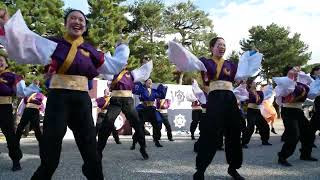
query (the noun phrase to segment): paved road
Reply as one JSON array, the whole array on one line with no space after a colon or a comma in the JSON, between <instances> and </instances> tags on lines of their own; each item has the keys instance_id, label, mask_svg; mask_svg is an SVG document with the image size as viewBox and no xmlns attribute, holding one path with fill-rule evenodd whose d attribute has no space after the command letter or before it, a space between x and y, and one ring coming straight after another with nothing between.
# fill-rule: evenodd
<instances>
[{"instance_id":1,"label":"paved road","mask_svg":"<svg viewBox=\"0 0 320 180\"><path fill-rule=\"evenodd\" d=\"M143 161L138 151L130 151L131 137L127 136L121 137L123 144L119 145L115 144L111 137L110 143L104 151L103 168L106 179L119 180L123 179L134 180L146 179L169 180L185 180L192 179L192 174L194 173L195 155L192 150L194 141L185 136L175 136L176 141L172 142L167 141L163 136L163 148L157 148L153 145L150 135L147 141L148 151L151 158L147 161ZM244 150L244 163L239 172L248 179L256 180L267 179L320 180L320 162L305 162L299 160L298 148L295 153L289 160L294 166L289 168L284 168L278 165L276 153L280 150L281 146L280 137L273 134L270 141L274 146L266 147L262 147L258 136L255 134L248 149ZM33 172L39 164L38 148L37 141L33 138L22 139L22 149L24 156L21 162L23 170L15 173L10 171L11 166L11 162L8 157L6 146L3 140L0 140L0 176L0 180L11 180L30 179ZM73 140L64 141L60 164L55 174L53 179L61 180L78 179L86 179L82 176L81 169L82 160L75 144ZM225 162L224 152L218 151L213 162L206 172L206 179L232 179L226 174L227 165ZM314 156L320 158L320 148L312 151ZM276 126L277 132L282 133L281 120ZM317 137L317 144L320 147L320 137Z\"/></svg>"}]
</instances>

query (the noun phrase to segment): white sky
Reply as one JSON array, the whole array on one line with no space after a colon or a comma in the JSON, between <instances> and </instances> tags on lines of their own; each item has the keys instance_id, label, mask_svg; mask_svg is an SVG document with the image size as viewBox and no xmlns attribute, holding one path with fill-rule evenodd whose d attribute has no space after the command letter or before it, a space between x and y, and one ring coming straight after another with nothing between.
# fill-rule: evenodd
<instances>
[{"instance_id":1,"label":"white sky","mask_svg":"<svg viewBox=\"0 0 320 180\"><path fill-rule=\"evenodd\" d=\"M221 4L224 8L213 8L209 10L210 16L214 23L214 31L218 33L218 35L224 37L227 43L227 55L231 50L240 49L239 41L243 38L248 38L248 29L253 26L258 25L262 25L265 27L273 22L281 26L289 27L291 32L296 32L301 33L301 40L302 40L309 45L309 50L312 51L312 60L308 63L320 63L320 41L319 37L320 29L320 0L250 0L245 2L239 3L230 2L226 4L226 0L221 0Z\"/></svg>"},{"instance_id":2,"label":"white sky","mask_svg":"<svg viewBox=\"0 0 320 180\"><path fill-rule=\"evenodd\" d=\"M194 3L201 9L209 13L214 25L214 31L220 36L225 38L227 45L227 55L233 50L240 50L239 40L248 37L248 31L252 26L261 25L266 26L274 22L275 23L282 26L289 27L291 32L296 32L301 33L301 40L302 40L309 45L309 51L312 51L312 60L308 63L320 63L320 0L194 0ZM65 0L65 7L70 7L80 9L87 13L88 11L88 5L86 0ZM174 2L184 2L187 0L165 0L165 4L171 4ZM134 0L130 0L127 2L131 2Z\"/></svg>"}]
</instances>

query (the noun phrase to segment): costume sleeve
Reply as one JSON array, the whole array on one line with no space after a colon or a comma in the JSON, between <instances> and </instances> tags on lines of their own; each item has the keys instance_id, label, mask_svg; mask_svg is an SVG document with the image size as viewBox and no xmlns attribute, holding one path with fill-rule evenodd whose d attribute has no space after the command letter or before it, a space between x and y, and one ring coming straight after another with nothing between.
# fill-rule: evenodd
<instances>
[{"instance_id":1,"label":"costume sleeve","mask_svg":"<svg viewBox=\"0 0 320 180\"><path fill-rule=\"evenodd\" d=\"M245 80L250 77L256 76L260 71L261 63L263 55L261 53L254 51L247 51L240 57L239 61L237 71L235 78L237 80Z\"/></svg>"},{"instance_id":2,"label":"costume sleeve","mask_svg":"<svg viewBox=\"0 0 320 180\"><path fill-rule=\"evenodd\" d=\"M100 74L113 74L111 75L117 74L124 68L127 63L129 57L130 51L128 45L124 44L120 44L120 45L116 47L115 52L113 56L108 52L104 54L104 61L102 65L97 69Z\"/></svg>"},{"instance_id":3,"label":"costume sleeve","mask_svg":"<svg viewBox=\"0 0 320 180\"><path fill-rule=\"evenodd\" d=\"M201 104L206 104L206 100L207 102L205 94L200 88L196 80L194 80L192 84L192 89L196 98L198 99Z\"/></svg>"},{"instance_id":4,"label":"costume sleeve","mask_svg":"<svg viewBox=\"0 0 320 180\"><path fill-rule=\"evenodd\" d=\"M193 54L180 44L173 41L169 41L169 43L168 56L171 63L175 64L178 71L188 72L195 71L207 71L204 64Z\"/></svg>"},{"instance_id":5,"label":"costume sleeve","mask_svg":"<svg viewBox=\"0 0 320 180\"><path fill-rule=\"evenodd\" d=\"M299 82L305 84L309 86L314 80L312 79L310 75L306 74L302 71L301 70L298 74L297 82Z\"/></svg>"},{"instance_id":6,"label":"costume sleeve","mask_svg":"<svg viewBox=\"0 0 320 180\"><path fill-rule=\"evenodd\" d=\"M24 112L25 106L24 99L22 99L19 104L17 110L17 114L18 116L22 116L23 112Z\"/></svg>"},{"instance_id":7,"label":"costume sleeve","mask_svg":"<svg viewBox=\"0 0 320 180\"><path fill-rule=\"evenodd\" d=\"M34 84L33 83L28 86L27 87L24 80L22 80L15 86L17 87L16 94L19 97L26 97L32 95L30 94L41 92L41 89L37 86Z\"/></svg>"},{"instance_id":8,"label":"costume sleeve","mask_svg":"<svg viewBox=\"0 0 320 180\"><path fill-rule=\"evenodd\" d=\"M134 88L132 89L132 93L136 95L141 95L143 92L144 91L144 87L142 83L140 82L138 82L134 84Z\"/></svg>"},{"instance_id":9,"label":"costume sleeve","mask_svg":"<svg viewBox=\"0 0 320 180\"><path fill-rule=\"evenodd\" d=\"M249 93L246 88L246 84L240 84L238 87L233 90L233 92L238 100L242 102L243 101L245 101L249 99Z\"/></svg>"},{"instance_id":10,"label":"costume sleeve","mask_svg":"<svg viewBox=\"0 0 320 180\"><path fill-rule=\"evenodd\" d=\"M156 92L156 98L165 99L165 98L167 91L167 87L162 84L161 84L157 87Z\"/></svg>"},{"instance_id":11,"label":"costume sleeve","mask_svg":"<svg viewBox=\"0 0 320 180\"><path fill-rule=\"evenodd\" d=\"M57 47L57 43L40 36L29 29L26 24L23 18L20 10L18 10L9 20L4 26L4 34L0 39L8 53L9 58L16 61L17 63L24 64L50 64L51 56Z\"/></svg>"},{"instance_id":12,"label":"costume sleeve","mask_svg":"<svg viewBox=\"0 0 320 180\"><path fill-rule=\"evenodd\" d=\"M320 79L317 79L313 81L310 85L310 90L308 94L308 98L310 99L314 99L318 96L320 96Z\"/></svg>"},{"instance_id":13,"label":"costume sleeve","mask_svg":"<svg viewBox=\"0 0 320 180\"><path fill-rule=\"evenodd\" d=\"M264 96L264 100L271 98L273 95L273 89L271 85L267 85L269 86L266 86L264 90L262 91Z\"/></svg>"},{"instance_id":14,"label":"costume sleeve","mask_svg":"<svg viewBox=\"0 0 320 180\"><path fill-rule=\"evenodd\" d=\"M139 68L135 69L136 70L131 71L131 74L134 80L134 82L138 82L145 81L150 77L153 67L153 63L154 62L150 61L149 62L143 65Z\"/></svg>"}]
</instances>

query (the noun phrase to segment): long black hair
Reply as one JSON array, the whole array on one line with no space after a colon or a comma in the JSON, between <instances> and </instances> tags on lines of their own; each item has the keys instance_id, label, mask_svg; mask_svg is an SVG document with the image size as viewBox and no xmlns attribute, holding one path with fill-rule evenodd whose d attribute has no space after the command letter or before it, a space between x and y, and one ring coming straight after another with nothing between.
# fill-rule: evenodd
<instances>
[{"instance_id":1,"label":"long black hair","mask_svg":"<svg viewBox=\"0 0 320 180\"><path fill-rule=\"evenodd\" d=\"M68 9L65 13L64 20L64 24L66 24L68 16L73 12L78 12L82 14L85 20L86 24L86 31L81 35L84 36L88 36L89 31L88 33L89 25L89 20L88 20L86 15L80 10L74 9Z\"/></svg>"},{"instance_id":2,"label":"long black hair","mask_svg":"<svg viewBox=\"0 0 320 180\"><path fill-rule=\"evenodd\" d=\"M287 76L287 75L290 70L294 68L293 66L289 65L288 65L283 69L282 74L283 76Z\"/></svg>"},{"instance_id":3,"label":"long black hair","mask_svg":"<svg viewBox=\"0 0 320 180\"><path fill-rule=\"evenodd\" d=\"M212 46L213 48L214 46L219 39L225 40L223 39L225 38L220 37L216 37L212 39L211 39L209 43L209 47L211 50Z\"/></svg>"},{"instance_id":4,"label":"long black hair","mask_svg":"<svg viewBox=\"0 0 320 180\"><path fill-rule=\"evenodd\" d=\"M310 75L314 80L315 78L315 71L318 71L320 69L320 65L313 67L310 73Z\"/></svg>"}]
</instances>

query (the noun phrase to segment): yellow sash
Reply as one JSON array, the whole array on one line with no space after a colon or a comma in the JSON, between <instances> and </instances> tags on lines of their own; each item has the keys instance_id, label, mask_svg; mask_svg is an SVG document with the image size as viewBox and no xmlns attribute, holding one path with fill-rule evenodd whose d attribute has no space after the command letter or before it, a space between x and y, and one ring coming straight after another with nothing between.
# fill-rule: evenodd
<instances>
[{"instance_id":1,"label":"yellow sash","mask_svg":"<svg viewBox=\"0 0 320 180\"><path fill-rule=\"evenodd\" d=\"M108 96L104 98L106 102L105 103L101 109L102 109L102 110L106 108L106 107L109 103L110 99L110 96Z\"/></svg>"},{"instance_id":2,"label":"yellow sash","mask_svg":"<svg viewBox=\"0 0 320 180\"><path fill-rule=\"evenodd\" d=\"M222 58L221 58L218 60L217 60L213 58L214 63L215 62L217 66L216 71L215 80L218 80L220 74L224 63L224 59Z\"/></svg>"},{"instance_id":3,"label":"yellow sash","mask_svg":"<svg viewBox=\"0 0 320 180\"><path fill-rule=\"evenodd\" d=\"M111 87L114 87L122 78L125 74L126 72L127 74L128 70L122 70L122 71L115 80L112 81Z\"/></svg>"},{"instance_id":4,"label":"yellow sash","mask_svg":"<svg viewBox=\"0 0 320 180\"><path fill-rule=\"evenodd\" d=\"M1 78L0 79L0 83L3 82L3 83L7 83L9 82ZM10 72L6 70L5 70L1 72L0 71L0 75L1 75L6 72Z\"/></svg>"},{"instance_id":5,"label":"yellow sash","mask_svg":"<svg viewBox=\"0 0 320 180\"><path fill-rule=\"evenodd\" d=\"M64 37L65 40L71 44L71 47L69 51L65 60L60 68L59 67L58 74L63 74L68 70L75 59L76 54L79 46L84 42L83 37L81 36L75 40L71 40L73 39L67 34L65 34Z\"/></svg>"},{"instance_id":6,"label":"yellow sash","mask_svg":"<svg viewBox=\"0 0 320 180\"><path fill-rule=\"evenodd\" d=\"M164 105L166 101L164 100L166 99L162 99L161 98L160 103L159 109L163 109L162 108Z\"/></svg>"},{"instance_id":7,"label":"yellow sash","mask_svg":"<svg viewBox=\"0 0 320 180\"><path fill-rule=\"evenodd\" d=\"M37 93L34 93L28 98L27 103L28 103L35 97Z\"/></svg>"}]
</instances>

